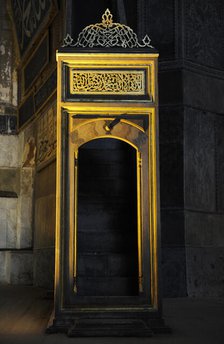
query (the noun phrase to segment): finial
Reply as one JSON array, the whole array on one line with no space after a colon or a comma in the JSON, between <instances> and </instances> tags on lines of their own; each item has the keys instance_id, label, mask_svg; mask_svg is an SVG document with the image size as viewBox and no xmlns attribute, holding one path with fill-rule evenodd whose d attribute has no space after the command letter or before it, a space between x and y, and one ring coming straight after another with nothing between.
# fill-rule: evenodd
<instances>
[{"instance_id":1,"label":"finial","mask_svg":"<svg viewBox=\"0 0 224 344\"><path fill-rule=\"evenodd\" d=\"M102 22L103 26L108 27L112 26L113 22L113 16L108 8L107 8L105 12L102 16Z\"/></svg>"}]
</instances>

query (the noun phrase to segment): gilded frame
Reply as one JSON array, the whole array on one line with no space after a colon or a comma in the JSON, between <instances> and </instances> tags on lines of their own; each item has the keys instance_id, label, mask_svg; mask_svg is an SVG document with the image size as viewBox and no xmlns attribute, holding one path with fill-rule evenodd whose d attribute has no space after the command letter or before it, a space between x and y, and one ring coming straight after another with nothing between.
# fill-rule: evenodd
<instances>
[{"instance_id":1,"label":"gilded frame","mask_svg":"<svg viewBox=\"0 0 224 344\"><path fill-rule=\"evenodd\" d=\"M143 307L150 312L156 312L160 309L159 290L158 255L159 257L159 221L158 198L158 159L157 136L157 89L155 76L157 69L157 60L158 54L105 54L57 53L58 66L57 109L57 177L56 198L57 202L56 207L56 239L55 262L55 311L61 313L68 314L74 311L64 305L63 284L63 267L62 263L63 257L63 232L65 229L63 222L63 200L65 196L64 192L63 179L65 177L63 169L67 166L63 154L63 148L66 142L71 147L69 143L70 139L70 133L74 130L73 121L74 114L100 114L105 119L109 113L115 117L125 113L128 114L140 115L144 114L149 116L150 124L148 131L148 175L146 178L148 182L148 187L149 209L148 210L149 236L150 273L151 277L150 290L151 300ZM90 102L76 102L66 101L62 85L63 73L63 64L72 67L79 65L85 65L89 63L95 66L103 65L106 66L117 63L117 65L128 64L140 66L146 66L150 64L152 71L151 79L152 89L152 102L147 101L143 102L137 100L130 102ZM141 185L142 181L140 164L141 164L141 158L138 154L137 165L138 163L138 212L140 229L142 214L139 210L145 207L140 203L141 197ZM124 307L106 306L105 311L134 311L143 312L142 305L128 305ZM90 311L94 311L98 312L100 308L78 305L76 305L75 312ZM72 229L76 226L75 219L70 206L69 219L70 226L69 230L71 235L77 231ZM76 157L77 159L77 149L73 149L69 148L69 167ZM75 187L77 172L70 176L70 188L74 189ZM75 194L72 194L70 200L71 204L75 204ZM70 257L75 257L72 246L70 244ZM141 247L141 234L138 228L139 242ZM71 265L76 267L76 257ZM67 140L63 137L67 131L68 136ZM142 252L139 249L140 261ZM138 276L141 277L141 270Z\"/></svg>"},{"instance_id":2,"label":"gilded frame","mask_svg":"<svg viewBox=\"0 0 224 344\"><path fill-rule=\"evenodd\" d=\"M142 182L142 164L141 151L140 147L132 142L130 138L126 138L122 133L118 134L108 133L105 128L107 120L111 121L121 114L113 111L115 109L111 109L112 118L108 118L106 113L101 113L101 118L89 120L85 121L79 125L73 124L73 122L78 122L73 114L69 114L69 134L70 138L69 143L69 161L70 189L75 190L75 194L70 193L70 226L69 224L71 241L74 241L74 252L69 253L74 257L73 271L74 281L74 292L77 293L76 279L77 275L77 221L78 217L77 212L78 207L77 192L78 166L76 162L78 160L79 148L84 144L95 139L106 138L104 139L111 138L123 141L134 147L136 151L137 191L137 222L138 244L138 275L139 293L143 292L143 277L142 270L143 272L142 261L142 210L141 206L142 202L142 192L141 188ZM78 142L77 134L82 128L85 132L88 131L88 126L97 121L99 125L101 121L102 125L102 129L106 133L100 133L97 135L95 131L92 137L88 136L85 140L82 136L83 143ZM120 121L122 127L129 126L130 130L140 131L145 134L144 129L130 121L124 120ZM73 133L76 138L76 142L72 141L71 137ZM78 114L86 114L86 111L82 111Z\"/></svg>"}]
</instances>

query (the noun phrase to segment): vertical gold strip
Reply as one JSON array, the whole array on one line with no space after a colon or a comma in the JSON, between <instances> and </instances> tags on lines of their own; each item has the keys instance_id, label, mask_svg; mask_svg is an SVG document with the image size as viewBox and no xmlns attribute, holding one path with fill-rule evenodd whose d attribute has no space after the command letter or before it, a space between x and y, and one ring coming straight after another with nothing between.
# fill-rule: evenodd
<instances>
[{"instance_id":1,"label":"vertical gold strip","mask_svg":"<svg viewBox=\"0 0 224 344\"><path fill-rule=\"evenodd\" d=\"M74 158L74 187L72 193L73 191L75 196L74 203L74 227L74 293L77 293L77 227L78 207L78 151L75 151Z\"/></svg>"},{"instance_id":2,"label":"vertical gold strip","mask_svg":"<svg viewBox=\"0 0 224 344\"><path fill-rule=\"evenodd\" d=\"M74 159L74 148L72 144L71 145L71 140L69 137L69 166L68 170L69 176L69 187L70 191L69 194L69 198L70 202L69 203L69 274L70 284L74 287L74 244L73 246L74 238L74 206L75 188L74 184L75 184L74 180L75 176ZM71 115L69 115L69 133L71 133L71 129L73 124L73 120Z\"/></svg>"},{"instance_id":3,"label":"vertical gold strip","mask_svg":"<svg viewBox=\"0 0 224 344\"><path fill-rule=\"evenodd\" d=\"M141 181L142 163L141 154L138 150L137 153L137 201L137 217L138 237L138 271L139 293L143 293L143 280L142 261L142 220L141 201Z\"/></svg>"},{"instance_id":4,"label":"vertical gold strip","mask_svg":"<svg viewBox=\"0 0 224 344\"><path fill-rule=\"evenodd\" d=\"M70 94L73 94L73 70L70 66L69 71L69 76L70 80L69 78L70 83L69 81L70 87Z\"/></svg>"},{"instance_id":5,"label":"vertical gold strip","mask_svg":"<svg viewBox=\"0 0 224 344\"><path fill-rule=\"evenodd\" d=\"M150 234L149 232L150 241L151 275L151 301L154 308L158 308L158 258L157 235L157 182L156 159L156 117L155 119L156 113L154 108L151 113L150 127L149 148L149 199L150 205L149 203L150 219Z\"/></svg>"},{"instance_id":6,"label":"vertical gold strip","mask_svg":"<svg viewBox=\"0 0 224 344\"><path fill-rule=\"evenodd\" d=\"M157 99L156 98L156 89L155 80L156 82L155 77L155 67L154 62L153 60L150 64L149 68L150 72L150 82L151 80L150 87L151 87L149 91L152 96L152 101L156 103Z\"/></svg>"},{"instance_id":7,"label":"vertical gold strip","mask_svg":"<svg viewBox=\"0 0 224 344\"><path fill-rule=\"evenodd\" d=\"M152 198L153 206L152 204L153 216L152 222L153 228L152 227L153 233L153 254L154 258L153 260L154 288L154 305L157 309L158 307L158 247L157 242L158 238L157 227L157 168L156 170L157 155L156 150L157 152L156 141L156 114L155 109L152 113Z\"/></svg>"},{"instance_id":8,"label":"vertical gold strip","mask_svg":"<svg viewBox=\"0 0 224 344\"><path fill-rule=\"evenodd\" d=\"M151 304L154 305L154 278L153 269L154 261L153 240L153 222L152 218L153 218L152 212L153 208L153 204L152 199L153 199L152 190L152 179L153 181L152 174L152 149L151 145L152 139L152 112L150 112L149 115L149 119L148 140L148 167L147 165L148 171L148 193L149 221L149 240L150 260L150 290Z\"/></svg>"},{"instance_id":9,"label":"vertical gold strip","mask_svg":"<svg viewBox=\"0 0 224 344\"><path fill-rule=\"evenodd\" d=\"M57 141L56 164L56 224L55 247L55 292L54 290L55 296L54 298L55 302L55 309L58 305L58 300L60 300L60 275L59 277L60 271L60 239L61 217L61 163L62 159L61 154L61 59L57 57L58 61L57 76Z\"/></svg>"}]
</instances>

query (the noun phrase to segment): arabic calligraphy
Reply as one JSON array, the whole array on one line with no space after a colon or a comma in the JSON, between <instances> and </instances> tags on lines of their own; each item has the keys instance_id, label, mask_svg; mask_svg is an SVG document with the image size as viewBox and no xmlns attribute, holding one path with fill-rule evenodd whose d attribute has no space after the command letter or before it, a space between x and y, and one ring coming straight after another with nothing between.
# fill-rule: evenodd
<instances>
[{"instance_id":1,"label":"arabic calligraphy","mask_svg":"<svg viewBox=\"0 0 224 344\"><path fill-rule=\"evenodd\" d=\"M48 0L12 0L12 6L16 28L19 44L21 52L25 50L32 38L37 31L41 23L50 10L52 1Z\"/></svg>"},{"instance_id":2,"label":"arabic calligraphy","mask_svg":"<svg viewBox=\"0 0 224 344\"><path fill-rule=\"evenodd\" d=\"M83 71L77 70L71 70L71 77L70 90L71 94L114 94L141 95L145 95L145 76L144 71L123 71L119 70L107 71L98 71L87 70Z\"/></svg>"}]
</instances>

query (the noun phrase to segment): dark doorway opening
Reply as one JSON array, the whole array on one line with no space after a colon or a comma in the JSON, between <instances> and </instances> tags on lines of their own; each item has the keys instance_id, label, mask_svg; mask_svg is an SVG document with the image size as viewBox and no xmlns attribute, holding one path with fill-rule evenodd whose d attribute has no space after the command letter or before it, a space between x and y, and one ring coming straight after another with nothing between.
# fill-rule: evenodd
<instances>
[{"instance_id":1,"label":"dark doorway opening","mask_svg":"<svg viewBox=\"0 0 224 344\"><path fill-rule=\"evenodd\" d=\"M136 161L136 151L132 146L125 142L116 139L106 138L93 140L80 147L78 158L78 210L77 233L77 291L78 295L94 296L133 296L138 295L138 254L137 231L137 184Z\"/></svg>"}]
</instances>

